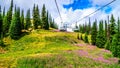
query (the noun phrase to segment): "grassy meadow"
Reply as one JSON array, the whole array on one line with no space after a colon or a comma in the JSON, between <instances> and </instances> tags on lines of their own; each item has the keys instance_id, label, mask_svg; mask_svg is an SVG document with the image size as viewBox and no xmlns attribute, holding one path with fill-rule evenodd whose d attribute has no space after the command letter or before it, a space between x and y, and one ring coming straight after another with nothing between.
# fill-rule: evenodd
<instances>
[{"instance_id":1,"label":"grassy meadow","mask_svg":"<svg viewBox=\"0 0 120 68\"><path fill-rule=\"evenodd\" d=\"M53 30L48 30L50 31L44 30L36 30L28 34L23 36L23 37L18 40L13 40L9 38L11 37L5 37L4 40L6 47L0 47L0 68L120 68L120 65L118 64L118 60L120 59L113 57L113 56L111 52L107 50L98 48L95 46L89 44L85 44L83 41L79 40L77 40L77 33L61 32L57 32ZM89 40L90 43L91 40ZM89 38L90 39L90 35Z\"/></svg>"}]
</instances>

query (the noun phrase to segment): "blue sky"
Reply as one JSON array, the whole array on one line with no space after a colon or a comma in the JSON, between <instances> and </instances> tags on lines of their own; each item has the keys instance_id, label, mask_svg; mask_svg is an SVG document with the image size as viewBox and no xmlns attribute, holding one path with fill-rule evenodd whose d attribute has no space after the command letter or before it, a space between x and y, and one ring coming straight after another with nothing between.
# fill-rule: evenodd
<instances>
[{"instance_id":1,"label":"blue sky","mask_svg":"<svg viewBox=\"0 0 120 68\"><path fill-rule=\"evenodd\" d=\"M75 1L71 4L65 5L62 6L67 9L72 8L74 10L79 9L83 9L92 7L92 3L88 0L73 0Z\"/></svg>"},{"instance_id":2,"label":"blue sky","mask_svg":"<svg viewBox=\"0 0 120 68\"><path fill-rule=\"evenodd\" d=\"M93 7L97 7L95 8L97 9L103 6L104 5L97 5L97 4L93 6L92 4L93 4L91 0L74 0L73 3L65 5L62 6L67 9L73 8L72 9L74 10L72 11L79 9L85 9ZM112 11L112 7L110 6L105 7L107 8L100 9L106 13L110 13Z\"/></svg>"},{"instance_id":3,"label":"blue sky","mask_svg":"<svg viewBox=\"0 0 120 68\"><path fill-rule=\"evenodd\" d=\"M110 2L111 1L113 0L55 0L59 3L58 4L60 11L63 21L64 22L75 23L72 21L76 21L86 16L87 15L88 15L104 5ZM34 3L39 5L39 6L40 12L43 5L44 4L45 4L47 9L51 14L51 16L55 19L56 23L60 24L61 22L60 17L57 10L54 0L14 0L14 4L15 4L21 8L22 9L24 9L25 14L28 8L29 9L30 7L31 11L32 11L32 10ZM105 19L106 19L108 15L114 14L115 18L116 17L120 16L120 11L119 13L120 9L119 4L120 4L120 0L116 0L115 2L108 6L102 9L98 12L88 17L91 17L92 20L90 21L95 21L93 20L97 18L98 20ZM0 5L2 5L2 9L3 9L4 5L7 11L10 5L10 0L0 0ZM89 18L88 18L84 19L85 20L78 22L81 23L85 23L83 22L88 21Z\"/></svg>"}]
</instances>

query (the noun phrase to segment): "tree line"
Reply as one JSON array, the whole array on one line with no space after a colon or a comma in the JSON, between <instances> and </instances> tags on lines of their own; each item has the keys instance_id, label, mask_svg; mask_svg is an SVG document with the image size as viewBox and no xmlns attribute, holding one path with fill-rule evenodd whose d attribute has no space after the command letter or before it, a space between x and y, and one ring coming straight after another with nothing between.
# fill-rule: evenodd
<instances>
[{"instance_id":1,"label":"tree line","mask_svg":"<svg viewBox=\"0 0 120 68\"><path fill-rule=\"evenodd\" d=\"M78 39L79 39L86 41L84 42L89 43L88 40L88 35L91 35L91 44L96 46L100 48L105 48L111 51L115 57L119 57L120 59L120 21L119 16L117 20L115 20L114 16L112 13L110 20L108 15L108 20L100 20L99 22L96 20L94 21L92 25L91 26L91 22L89 18L89 22L87 25L86 23L82 25L79 26L79 29L80 33L84 33L85 33L85 35L84 39L83 39L82 34L81 35L80 39L79 36L78 34Z\"/></svg>"},{"instance_id":2,"label":"tree line","mask_svg":"<svg viewBox=\"0 0 120 68\"><path fill-rule=\"evenodd\" d=\"M15 6L17 5L13 6L14 4L13 5L13 0L11 0L11 3L9 8L7 12L5 10L5 6L3 10L2 10L0 5L0 45L4 44L3 43L2 39L4 38L2 37L9 36L13 39L18 39L21 35L23 32L28 31L34 29L34 30L38 29L42 29L49 30L51 28L57 28L57 25L54 20L51 16L49 12L48 13L48 9L47 11L44 3L43 5L41 13L39 10L39 6L34 4L32 11L32 15L31 16L31 11L32 10L28 9L25 16L24 14L24 10L21 10L20 7Z\"/></svg>"}]
</instances>

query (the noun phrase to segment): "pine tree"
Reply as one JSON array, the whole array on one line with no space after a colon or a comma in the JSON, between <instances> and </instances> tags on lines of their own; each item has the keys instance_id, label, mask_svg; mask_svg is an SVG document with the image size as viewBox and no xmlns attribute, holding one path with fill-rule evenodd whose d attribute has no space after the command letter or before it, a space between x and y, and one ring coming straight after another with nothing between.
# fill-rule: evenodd
<instances>
[{"instance_id":1,"label":"pine tree","mask_svg":"<svg viewBox=\"0 0 120 68\"><path fill-rule=\"evenodd\" d=\"M83 40L82 33L81 34L80 39Z\"/></svg>"},{"instance_id":2,"label":"pine tree","mask_svg":"<svg viewBox=\"0 0 120 68\"><path fill-rule=\"evenodd\" d=\"M96 20L93 24L91 34L92 45L96 45L96 41L97 33L97 22Z\"/></svg>"},{"instance_id":3,"label":"pine tree","mask_svg":"<svg viewBox=\"0 0 120 68\"><path fill-rule=\"evenodd\" d=\"M99 30L97 34L96 41L96 46L100 48L103 48L106 42L105 37L105 35L103 27L103 21L100 21L99 28Z\"/></svg>"},{"instance_id":4,"label":"pine tree","mask_svg":"<svg viewBox=\"0 0 120 68\"><path fill-rule=\"evenodd\" d=\"M30 14L30 9L27 10L26 19L26 23L25 27L27 30L31 27L31 23Z\"/></svg>"},{"instance_id":5,"label":"pine tree","mask_svg":"<svg viewBox=\"0 0 120 68\"><path fill-rule=\"evenodd\" d=\"M24 29L24 10L22 10L21 17L21 29Z\"/></svg>"},{"instance_id":6,"label":"pine tree","mask_svg":"<svg viewBox=\"0 0 120 68\"><path fill-rule=\"evenodd\" d=\"M83 33L83 26L81 25L78 27L80 28L80 32Z\"/></svg>"},{"instance_id":7,"label":"pine tree","mask_svg":"<svg viewBox=\"0 0 120 68\"><path fill-rule=\"evenodd\" d=\"M110 42L112 42L113 37L116 33L115 29L117 29L115 27L116 23L115 25L115 20L113 15L112 13L111 18L110 23L111 21L110 28Z\"/></svg>"},{"instance_id":8,"label":"pine tree","mask_svg":"<svg viewBox=\"0 0 120 68\"><path fill-rule=\"evenodd\" d=\"M59 29L58 28L58 27L54 20L55 19L51 20L53 19L49 20L51 28Z\"/></svg>"},{"instance_id":9,"label":"pine tree","mask_svg":"<svg viewBox=\"0 0 120 68\"><path fill-rule=\"evenodd\" d=\"M108 18L108 24L107 33L108 39L106 40L110 40L110 25L109 21L110 23L109 19L109 15Z\"/></svg>"},{"instance_id":10,"label":"pine tree","mask_svg":"<svg viewBox=\"0 0 120 68\"><path fill-rule=\"evenodd\" d=\"M7 14L3 19L3 35L6 36L9 28L9 24L8 26L9 21L7 19Z\"/></svg>"},{"instance_id":11,"label":"pine tree","mask_svg":"<svg viewBox=\"0 0 120 68\"><path fill-rule=\"evenodd\" d=\"M47 12L46 23L45 21L44 28L45 30L49 30L49 26L48 17L48 12Z\"/></svg>"},{"instance_id":12,"label":"pine tree","mask_svg":"<svg viewBox=\"0 0 120 68\"><path fill-rule=\"evenodd\" d=\"M40 17L38 4L36 8L34 3L33 12L33 19L34 29L38 29L38 25L39 27L41 23L40 22Z\"/></svg>"},{"instance_id":13,"label":"pine tree","mask_svg":"<svg viewBox=\"0 0 120 68\"><path fill-rule=\"evenodd\" d=\"M89 17L89 28L88 29L90 35L91 33L91 22Z\"/></svg>"},{"instance_id":14,"label":"pine tree","mask_svg":"<svg viewBox=\"0 0 120 68\"><path fill-rule=\"evenodd\" d=\"M85 35L84 41L85 43L89 43L88 40L88 36L86 32Z\"/></svg>"},{"instance_id":15,"label":"pine tree","mask_svg":"<svg viewBox=\"0 0 120 68\"><path fill-rule=\"evenodd\" d=\"M3 20L1 12L1 5L0 7L0 46L3 46L3 39L2 34L3 36L3 25L2 27L3 23Z\"/></svg>"},{"instance_id":16,"label":"pine tree","mask_svg":"<svg viewBox=\"0 0 120 68\"><path fill-rule=\"evenodd\" d=\"M42 20L41 27L45 29L46 17L46 12L45 3L43 6L41 15L42 17L41 16Z\"/></svg>"},{"instance_id":17,"label":"pine tree","mask_svg":"<svg viewBox=\"0 0 120 68\"><path fill-rule=\"evenodd\" d=\"M79 36L79 32L77 35L77 39L80 40Z\"/></svg>"},{"instance_id":18,"label":"pine tree","mask_svg":"<svg viewBox=\"0 0 120 68\"><path fill-rule=\"evenodd\" d=\"M0 7L0 35L1 37L2 27L2 19L1 8L1 4Z\"/></svg>"},{"instance_id":19,"label":"pine tree","mask_svg":"<svg viewBox=\"0 0 120 68\"><path fill-rule=\"evenodd\" d=\"M106 19L105 22L105 36L107 41L107 39L108 35L107 37L108 27Z\"/></svg>"},{"instance_id":20,"label":"pine tree","mask_svg":"<svg viewBox=\"0 0 120 68\"><path fill-rule=\"evenodd\" d=\"M20 8L17 8L16 12L15 12L10 26L9 33L11 38L17 40L15 39L19 39L21 35L21 28L20 15Z\"/></svg>"},{"instance_id":21,"label":"pine tree","mask_svg":"<svg viewBox=\"0 0 120 68\"><path fill-rule=\"evenodd\" d=\"M118 26L117 30L119 30L116 32L118 33L113 36L111 49L112 52L115 57L119 57L120 59L120 21L118 17Z\"/></svg>"},{"instance_id":22,"label":"pine tree","mask_svg":"<svg viewBox=\"0 0 120 68\"><path fill-rule=\"evenodd\" d=\"M9 9L7 13L7 22L6 26L8 26L4 29L6 30L5 33L8 33L11 22L12 18L13 6L13 0L11 0L11 4Z\"/></svg>"},{"instance_id":23,"label":"pine tree","mask_svg":"<svg viewBox=\"0 0 120 68\"><path fill-rule=\"evenodd\" d=\"M1 12L1 5L0 7L0 39L1 41L2 31L3 20Z\"/></svg>"},{"instance_id":24,"label":"pine tree","mask_svg":"<svg viewBox=\"0 0 120 68\"><path fill-rule=\"evenodd\" d=\"M53 21L51 16L50 14L49 19L50 27L53 28L54 28L53 25Z\"/></svg>"},{"instance_id":25,"label":"pine tree","mask_svg":"<svg viewBox=\"0 0 120 68\"><path fill-rule=\"evenodd\" d=\"M5 8L4 6L3 13L3 19L5 16Z\"/></svg>"},{"instance_id":26,"label":"pine tree","mask_svg":"<svg viewBox=\"0 0 120 68\"><path fill-rule=\"evenodd\" d=\"M85 25L83 23L82 29L82 33L85 33Z\"/></svg>"}]
</instances>

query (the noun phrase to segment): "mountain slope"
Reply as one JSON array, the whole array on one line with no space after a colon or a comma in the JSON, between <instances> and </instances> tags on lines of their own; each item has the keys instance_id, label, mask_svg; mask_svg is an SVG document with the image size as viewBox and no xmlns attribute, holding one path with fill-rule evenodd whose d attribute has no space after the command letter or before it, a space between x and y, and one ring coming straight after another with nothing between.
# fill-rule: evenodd
<instances>
[{"instance_id":1,"label":"mountain slope","mask_svg":"<svg viewBox=\"0 0 120 68\"><path fill-rule=\"evenodd\" d=\"M120 66L118 63L117 65L118 58L114 58L111 53L110 51L104 49L100 49L94 46L87 44L86 45L83 41L77 40L77 33L61 32L55 32L51 30L52 31L39 30L37 30L29 34L24 36L20 39L16 41L17 40L12 40L8 37L5 38L4 41L7 46L3 49L1 47L0 52L0 68L10 67L13 68L111 68L116 67L114 68L119 68Z\"/></svg>"}]
</instances>

